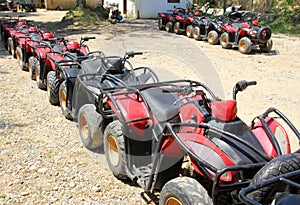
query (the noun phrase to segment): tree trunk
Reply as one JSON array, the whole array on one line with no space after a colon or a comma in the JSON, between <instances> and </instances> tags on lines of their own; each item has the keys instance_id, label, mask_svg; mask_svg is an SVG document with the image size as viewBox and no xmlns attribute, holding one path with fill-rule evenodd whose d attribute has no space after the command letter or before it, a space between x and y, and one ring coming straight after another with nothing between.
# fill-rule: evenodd
<instances>
[{"instance_id":1,"label":"tree trunk","mask_svg":"<svg viewBox=\"0 0 300 205\"><path fill-rule=\"evenodd\" d=\"M76 6L82 6L82 7L86 8L86 0L76 0Z\"/></svg>"}]
</instances>

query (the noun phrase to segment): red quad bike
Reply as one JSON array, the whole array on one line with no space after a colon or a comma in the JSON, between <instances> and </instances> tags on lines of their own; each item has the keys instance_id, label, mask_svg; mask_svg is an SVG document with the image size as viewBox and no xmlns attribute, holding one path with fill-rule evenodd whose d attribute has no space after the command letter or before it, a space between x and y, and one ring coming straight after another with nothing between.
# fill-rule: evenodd
<instances>
[{"instance_id":1,"label":"red quad bike","mask_svg":"<svg viewBox=\"0 0 300 205\"><path fill-rule=\"evenodd\" d=\"M158 13L159 20L158 21L158 28L161 30L166 30L168 32L173 32L173 24L175 16L180 15L182 15L187 14L186 9L182 8L176 8L176 9L171 12L173 13Z\"/></svg>"},{"instance_id":2,"label":"red quad bike","mask_svg":"<svg viewBox=\"0 0 300 205\"><path fill-rule=\"evenodd\" d=\"M79 43L75 41L70 41L63 39L61 44L55 45L51 51L46 53L46 57L44 66L36 67L36 81L39 88L46 88L47 90L49 102L53 105L59 105L59 87L62 81L60 75L62 69L71 69L73 68L77 69L77 64L81 62L81 60L85 59L89 52L89 47L83 43L91 39L95 39L95 37L82 37Z\"/></svg>"},{"instance_id":3,"label":"red quad bike","mask_svg":"<svg viewBox=\"0 0 300 205\"><path fill-rule=\"evenodd\" d=\"M254 119L249 127L237 116L236 99L236 93L245 90L250 84L255 86L256 82L239 81L234 87L233 100L219 100L207 86L199 82L187 80L179 80L145 85L128 86L121 88L103 88L93 109L79 111L78 125L80 133L89 144L103 142L104 151L109 168L116 177L120 179L129 178L143 188L148 195L156 191L160 191L159 205L170 204L240 204L238 193L240 189L248 186L256 172L265 164L272 159L280 155L290 153L289 137L281 124L271 115L273 114L282 119L284 124L288 125L297 137L300 138L300 134L290 121L278 110L271 108ZM97 131L97 136L90 133ZM90 126L91 122L95 122L94 126Z\"/></svg>"},{"instance_id":4,"label":"red quad bike","mask_svg":"<svg viewBox=\"0 0 300 205\"><path fill-rule=\"evenodd\" d=\"M196 5L188 3L187 5L187 9L185 9L189 12L185 13L186 14L180 13L176 14L172 20L173 28L174 33L179 34L184 33L190 38L194 37L193 36L193 30L192 23L195 17L200 16L200 12L196 11L197 12L191 13L195 6Z\"/></svg>"},{"instance_id":5,"label":"red quad bike","mask_svg":"<svg viewBox=\"0 0 300 205\"><path fill-rule=\"evenodd\" d=\"M8 49L8 41L7 43L9 36L10 38L10 30L14 30L15 26L20 22L20 18L25 16L21 15L17 16L19 17L13 18L12 16L8 15L7 14L3 20L1 20L0 33L1 31L1 39L5 48ZM26 23L25 20L24 22L18 25Z\"/></svg>"},{"instance_id":6,"label":"red quad bike","mask_svg":"<svg viewBox=\"0 0 300 205\"><path fill-rule=\"evenodd\" d=\"M22 35L16 36L16 45L17 43L15 54L19 65L21 69L21 70L28 71L32 66L32 62L29 63L29 58L34 55L34 48L39 45L40 45L41 42L50 38L54 38L54 34L47 32L46 29L40 29L34 28L36 29L28 28L31 29L29 33L25 35Z\"/></svg>"},{"instance_id":7,"label":"red quad bike","mask_svg":"<svg viewBox=\"0 0 300 205\"><path fill-rule=\"evenodd\" d=\"M45 88L44 84L41 83L39 71L40 71L40 67L44 67L45 66L46 58L46 54L54 49L58 51L62 50L61 49L61 45L64 43L62 41L65 39L61 38L56 38L53 33L49 33L47 32L43 34L42 35L42 41L39 43L34 41L30 41L30 42L27 46L29 47L28 50L33 51L33 55L29 57L28 62L28 68L31 80L37 80L37 84L38 88L42 89L46 89Z\"/></svg>"},{"instance_id":8,"label":"red quad bike","mask_svg":"<svg viewBox=\"0 0 300 205\"><path fill-rule=\"evenodd\" d=\"M223 32L220 38L221 47L227 49L233 46L238 46L240 52L244 54L248 54L252 52L252 46L259 46L261 52L269 52L272 48L273 43L271 37L271 30L269 26L258 26L258 20L254 20L252 21L248 21L236 23L232 22L227 23L222 26L222 30Z\"/></svg>"},{"instance_id":9,"label":"red quad bike","mask_svg":"<svg viewBox=\"0 0 300 205\"><path fill-rule=\"evenodd\" d=\"M125 53L124 57L118 56L105 56L102 52L96 51L88 54L88 58L81 63L78 69L62 69L60 75L63 80L59 89L59 97L62 113L68 119L77 121L80 108L86 104L94 104L98 99L100 88L97 87L122 87L128 84L144 84L158 82L158 78L154 72L148 67L133 67L133 64L128 60L137 55L142 55L142 52L135 52L133 51Z\"/></svg>"},{"instance_id":10,"label":"red quad bike","mask_svg":"<svg viewBox=\"0 0 300 205\"><path fill-rule=\"evenodd\" d=\"M271 204L276 205L285 205L300 204L300 154L298 150L296 153L281 156L272 160L259 170L252 180L250 186L241 190L239 194L239 197L244 204L251 205Z\"/></svg>"},{"instance_id":11,"label":"red quad bike","mask_svg":"<svg viewBox=\"0 0 300 205\"><path fill-rule=\"evenodd\" d=\"M37 26L32 24L28 23L28 21L22 21L18 22L14 29L9 30L9 36L7 40L8 50L9 53L15 58L17 58L16 54L16 50L19 45L25 44L26 40L26 38L30 33L37 32Z\"/></svg>"}]
</instances>

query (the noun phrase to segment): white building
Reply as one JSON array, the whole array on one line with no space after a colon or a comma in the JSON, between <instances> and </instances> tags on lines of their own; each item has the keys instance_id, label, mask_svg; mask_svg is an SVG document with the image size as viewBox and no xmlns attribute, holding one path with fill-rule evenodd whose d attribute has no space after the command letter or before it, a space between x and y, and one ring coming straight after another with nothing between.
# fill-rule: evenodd
<instances>
[{"instance_id":1,"label":"white building","mask_svg":"<svg viewBox=\"0 0 300 205\"><path fill-rule=\"evenodd\" d=\"M105 7L111 4L118 4L118 8L121 12L122 15L127 17L130 18L156 18L158 14L158 12L168 12L168 10L174 10L174 7L179 8L177 7L186 8L187 2L192 2L192 0L106 0L103 2Z\"/></svg>"}]
</instances>

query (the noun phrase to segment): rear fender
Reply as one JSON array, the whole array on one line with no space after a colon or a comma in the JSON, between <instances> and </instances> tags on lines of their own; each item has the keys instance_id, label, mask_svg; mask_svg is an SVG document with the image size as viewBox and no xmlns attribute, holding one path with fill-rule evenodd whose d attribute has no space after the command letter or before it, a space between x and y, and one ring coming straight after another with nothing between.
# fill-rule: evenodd
<instances>
[{"instance_id":1,"label":"rear fender","mask_svg":"<svg viewBox=\"0 0 300 205\"><path fill-rule=\"evenodd\" d=\"M277 121L273 118L268 117L264 119L266 120L265 121L271 131L274 135L279 144L282 154L287 154L291 153L290 140L288 135L286 131L282 125ZM263 148L266 154L271 158L277 157L279 155L278 154L272 141L266 132L261 122L259 121L254 124L254 125L252 129L253 132L259 141Z\"/></svg>"},{"instance_id":2,"label":"rear fender","mask_svg":"<svg viewBox=\"0 0 300 205\"><path fill-rule=\"evenodd\" d=\"M49 50L51 49L44 47L37 47L35 50L36 56L39 56L39 59L45 59L46 57L46 53L51 51Z\"/></svg>"},{"instance_id":3,"label":"rear fender","mask_svg":"<svg viewBox=\"0 0 300 205\"><path fill-rule=\"evenodd\" d=\"M149 118L149 114L146 106L144 101L141 98L137 99L137 95L135 94L126 94L122 95L119 95L113 96L114 104L111 99L108 99L108 103L110 107L113 111L118 117L121 121L126 123L128 129L133 131L135 133L140 136L144 136L145 130L152 124L150 119Z\"/></svg>"},{"instance_id":4,"label":"rear fender","mask_svg":"<svg viewBox=\"0 0 300 205\"><path fill-rule=\"evenodd\" d=\"M46 56L47 56L46 59L46 66L52 69L52 70L56 70L56 66L54 61L59 61L64 59L64 57L60 55L56 55L53 53L47 53Z\"/></svg>"}]
</instances>

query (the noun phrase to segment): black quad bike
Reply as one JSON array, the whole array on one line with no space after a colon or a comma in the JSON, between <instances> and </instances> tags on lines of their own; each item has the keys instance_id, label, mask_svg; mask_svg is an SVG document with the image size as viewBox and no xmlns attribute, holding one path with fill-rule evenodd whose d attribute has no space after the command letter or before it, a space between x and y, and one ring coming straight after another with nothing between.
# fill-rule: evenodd
<instances>
[{"instance_id":1,"label":"black quad bike","mask_svg":"<svg viewBox=\"0 0 300 205\"><path fill-rule=\"evenodd\" d=\"M236 99L237 93L244 90L250 85L255 85L256 81L239 81L234 87L233 100L219 100L207 86L199 82L188 80L178 80L144 85L131 85L125 84L121 87L109 87L101 86L99 91L95 93L97 101L93 104L84 106L79 110L78 119L78 127L82 142L88 148L102 147L104 151L109 168L116 177L120 179L128 178L134 181L150 195L160 190L159 204L236 204L240 203L238 196L239 190L248 186L256 173L264 164L280 155L290 153L290 137L276 118L282 118L283 124L290 128L299 141L300 134L291 122L277 109L271 108L254 119L249 127L237 116ZM88 82L84 83L88 90Z\"/></svg>"},{"instance_id":2,"label":"black quad bike","mask_svg":"<svg viewBox=\"0 0 300 205\"><path fill-rule=\"evenodd\" d=\"M259 205L264 204L283 205L300 204L300 154L298 150L296 153L281 156L272 160L265 165L254 177L251 182L250 186L241 190L239 194L241 201L248 205Z\"/></svg>"},{"instance_id":3,"label":"black quad bike","mask_svg":"<svg viewBox=\"0 0 300 205\"><path fill-rule=\"evenodd\" d=\"M111 87L123 86L125 84L145 84L151 82L155 82L159 81L155 73L149 67L140 67L134 68L129 59L134 57L136 55L142 55L142 52L126 52L124 57L116 56L105 56L102 52L96 51L88 54L87 59L77 66L76 70L73 64L72 69L62 69L58 68L57 74L61 79L62 82L59 89L59 100L62 112L65 117L70 120L74 119L76 122L80 108L86 104L94 104L98 99L97 95L99 95L100 88L104 86Z\"/></svg>"}]
</instances>

